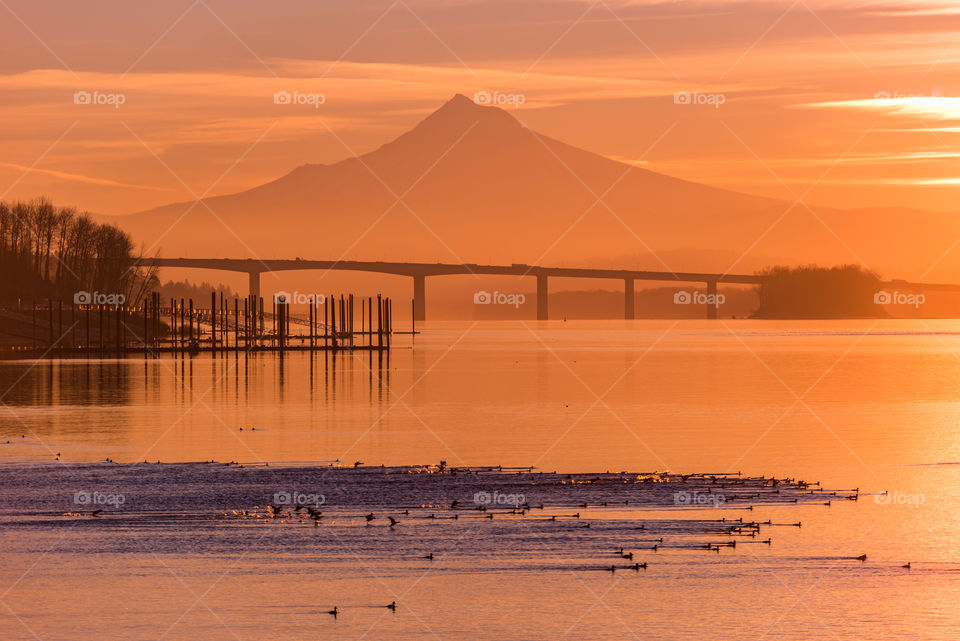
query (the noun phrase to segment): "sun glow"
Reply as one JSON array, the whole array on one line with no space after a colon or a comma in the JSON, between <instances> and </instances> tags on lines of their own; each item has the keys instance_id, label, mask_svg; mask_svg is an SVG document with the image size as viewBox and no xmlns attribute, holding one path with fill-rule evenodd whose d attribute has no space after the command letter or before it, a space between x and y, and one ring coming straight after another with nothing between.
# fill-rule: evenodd
<instances>
[{"instance_id":1,"label":"sun glow","mask_svg":"<svg viewBox=\"0 0 960 641\"><path fill-rule=\"evenodd\" d=\"M903 95L897 93L879 92L872 98L811 103L800 106L810 108L828 108L857 109L884 112L894 115L900 115L941 120L955 120L960 121L960 97L941 96Z\"/></svg>"}]
</instances>

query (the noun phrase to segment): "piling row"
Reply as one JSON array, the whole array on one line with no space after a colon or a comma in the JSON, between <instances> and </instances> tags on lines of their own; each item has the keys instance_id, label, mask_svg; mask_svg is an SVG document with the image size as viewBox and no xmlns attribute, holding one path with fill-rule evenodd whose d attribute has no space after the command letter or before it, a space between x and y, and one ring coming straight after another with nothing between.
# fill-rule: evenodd
<instances>
[{"instance_id":1,"label":"piling row","mask_svg":"<svg viewBox=\"0 0 960 641\"><path fill-rule=\"evenodd\" d=\"M201 307L191 298L163 300L155 291L138 306L71 303L51 300L31 303L29 313L20 308L20 315L30 314L30 341L13 347L11 351L39 356L61 356L69 353L119 357L129 353L186 353L244 351L301 351L346 350L384 351L391 348L393 330L391 298L381 296L359 298L360 315L358 328L355 313L357 298L353 294L312 299L307 305L307 318L301 318L292 313L290 301L277 295L268 306L263 297L225 298L222 292L212 292L208 307Z\"/></svg>"}]
</instances>

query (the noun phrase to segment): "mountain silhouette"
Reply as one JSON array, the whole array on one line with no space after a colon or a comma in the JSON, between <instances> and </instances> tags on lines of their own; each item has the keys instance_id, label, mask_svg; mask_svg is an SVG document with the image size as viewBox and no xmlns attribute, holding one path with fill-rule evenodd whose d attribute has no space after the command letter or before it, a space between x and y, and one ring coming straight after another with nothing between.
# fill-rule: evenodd
<instances>
[{"instance_id":1,"label":"mountain silhouette","mask_svg":"<svg viewBox=\"0 0 960 641\"><path fill-rule=\"evenodd\" d=\"M863 263L892 277L917 278L960 236L960 223L954 215L903 209L836 210L753 196L683 180L606 158L536 133L501 108L479 105L459 93L405 134L371 152L331 164L304 164L278 179L243 192L170 205L113 219L141 242L167 256L296 257L426 261L614 265L635 268L750 271L772 263ZM956 277L950 255L933 275Z\"/></svg>"}]
</instances>

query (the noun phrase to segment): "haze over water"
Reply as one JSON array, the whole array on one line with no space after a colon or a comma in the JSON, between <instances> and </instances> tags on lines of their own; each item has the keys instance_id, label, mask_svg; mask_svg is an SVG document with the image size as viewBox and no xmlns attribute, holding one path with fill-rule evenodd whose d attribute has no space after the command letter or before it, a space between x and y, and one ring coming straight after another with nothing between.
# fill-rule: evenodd
<instances>
[{"instance_id":1,"label":"haze over water","mask_svg":"<svg viewBox=\"0 0 960 641\"><path fill-rule=\"evenodd\" d=\"M5 602L45 638L463 638L720 639L951 638L958 626L960 443L957 437L960 338L949 321L859 321L773 322L720 321L430 323L413 345L405 335L382 365L367 355L256 355L153 360L5 362L0 365L4 401L2 510ZM691 510L696 518L802 522L803 528L772 527L770 546L742 544L735 552L643 551L650 568L642 572L599 572L624 536L593 529L534 535L500 526L461 531L457 521L444 521L439 531L409 520L397 528L363 528L346 506L335 528L268 525L252 534L237 526L175 521L134 523L121 534L105 520L51 518L40 526L24 515L37 506L67 511L75 491L126 487L128 511L172 491L149 475L133 487L123 477L127 462L162 460L183 492L212 507L225 488L211 487L209 468L172 463L206 461L268 463L274 469L337 461L347 466L424 464L529 466L564 472L736 472L820 481L826 490L861 490L859 501L833 500L830 505L760 506L750 512L728 505ZM678 508L583 509L583 518L645 520L679 513ZM33 638L8 611L0 612L6 638ZM335 621L324 612L337 603L345 611ZM430 563L416 558L429 550L444 556ZM396 614L382 608L402 593Z\"/></svg>"}]
</instances>

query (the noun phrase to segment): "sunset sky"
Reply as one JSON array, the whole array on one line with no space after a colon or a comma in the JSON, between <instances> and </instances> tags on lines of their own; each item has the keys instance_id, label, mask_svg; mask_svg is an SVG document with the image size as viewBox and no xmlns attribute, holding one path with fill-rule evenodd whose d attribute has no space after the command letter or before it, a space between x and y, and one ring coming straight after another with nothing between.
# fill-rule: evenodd
<instances>
[{"instance_id":1,"label":"sunset sky","mask_svg":"<svg viewBox=\"0 0 960 641\"><path fill-rule=\"evenodd\" d=\"M803 193L809 203L846 207L891 205L960 212L960 6L949 0L825 0L660 2L649 0L586 2L493 1L277 2L180 0L155 3L0 0L0 114L3 118L0 193L5 200L41 195L99 213L124 214L199 196L236 192L276 178L301 164L332 162L371 150L407 130L456 93L496 95L527 127L585 149L686 179L784 199ZM699 93L704 104L676 104L676 92ZM275 92L296 93L305 104L275 104ZM85 92L105 104L75 104L75 92Z\"/></svg>"}]
</instances>

